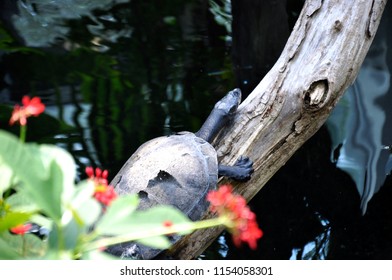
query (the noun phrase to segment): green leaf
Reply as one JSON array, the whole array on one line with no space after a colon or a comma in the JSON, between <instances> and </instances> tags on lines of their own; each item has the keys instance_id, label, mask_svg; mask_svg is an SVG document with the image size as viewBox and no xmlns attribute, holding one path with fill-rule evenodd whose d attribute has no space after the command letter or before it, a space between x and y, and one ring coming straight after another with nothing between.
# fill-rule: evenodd
<instances>
[{"instance_id":1,"label":"green leaf","mask_svg":"<svg viewBox=\"0 0 392 280\"><path fill-rule=\"evenodd\" d=\"M91 250L93 251L88 251L83 253L81 259L86 260L117 260L121 259L112 255L99 250Z\"/></svg>"},{"instance_id":2,"label":"green leaf","mask_svg":"<svg viewBox=\"0 0 392 280\"><path fill-rule=\"evenodd\" d=\"M7 203L11 208L13 211L28 212L37 212L40 208L31 200L32 199L21 192L17 192L8 197L7 199Z\"/></svg>"},{"instance_id":3,"label":"green leaf","mask_svg":"<svg viewBox=\"0 0 392 280\"><path fill-rule=\"evenodd\" d=\"M95 187L93 182L89 180L85 180L78 184L74 191L73 195L69 202L69 208L71 209L73 217L78 224L82 227L89 227L93 225L97 220L102 211L102 207L93 197Z\"/></svg>"},{"instance_id":4,"label":"green leaf","mask_svg":"<svg viewBox=\"0 0 392 280\"><path fill-rule=\"evenodd\" d=\"M43 180L40 180L32 175L27 176L18 174L18 176L23 182L23 186L18 191L22 192L25 195L30 197L40 208L43 212L56 221L60 221L62 214L62 206L61 199L63 187L63 183L65 175L62 171L60 166L53 160L50 161L49 154L44 163L44 172L48 174L48 177ZM45 154L40 152L38 148L38 151L34 151L37 157L45 157ZM27 149L27 153L33 152L33 149Z\"/></svg>"},{"instance_id":5,"label":"green leaf","mask_svg":"<svg viewBox=\"0 0 392 280\"><path fill-rule=\"evenodd\" d=\"M144 245L150 247L158 249L166 249L170 247L172 245L169 240L166 236L155 236L153 237L138 239L136 242Z\"/></svg>"},{"instance_id":6,"label":"green leaf","mask_svg":"<svg viewBox=\"0 0 392 280\"><path fill-rule=\"evenodd\" d=\"M26 259L30 259L42 257L45 253L46 249L46 243L41 240L36 236L31 234L26 234L22 236L20 235L12 235L8 232L4 232L0 234L0 255L4 253L6 255L11 255L9 259L19 259L23 258ZM1 245L1 242L5 242L8 246Z\"/></svg>"},{"instance_id":7,"label":"green leaf","mask_svg":"<svg viewBox=\"0 0 392 280\"><path fill-rule=\"evenodd\" d=\"M48 260L70 260L74 259L74 255L72 251L68 250L58 250L57 248L51 249L53 248L49 248L46 253L41 259Z\"/></svg>"},{"instance_id":8,"label":"green leaf","mask_svg":"<svg viewBox=\"0 0 392 280\"><path fill-rule=\"evenodd\" d=\"M60 254L66 251L72 251L77 245L79 236L81 233L81 229L75 221L76 220L72 219L65 225L64 225L59 229L58 225L54 224L50 233L48 242L49 246L49 250L59 251L59 255Z\"/></svg>"},{"instance_id":9,"label":"green leaf","mask_svg":"<svg viewBox=\"0 0 392 280\"><path fill-rule=\"evenodd\" d=\"M47 174L42 163L39 158L36 157L36 154L27 151L27 146L22 143L13 135L9 133L4 131L0 131L0 141L3 145L0 145L0 166L6 166L11 169L16 176L22 175L22 177L31 177L35 180L44 180Z\"/></svg>"},{"instance_id":10,"label":"green leaf","mask_svg":"<svg viewBox=\"0 0 392 280\"><path fill-rule=\"evenodd\" d=\"M11 169L8 166L0 164L0 175L1 173L0 180L0 195L6 191L12 184L13 178L13 173Z\"/></svg>"},{"instance_id":11,"label":"green leaf","mask_svg":"<svg viewBox=\"0 0 392 280\"><path fill-rule=\"evenodd\" d=\"M125 215L114 221L110 218L115 218L114 214L108 218L104 216L103 219L103 223L98 223L96 230L96 234L107 235L111 235L112 237L100 239L93 247L99 247L131 241L135 241L143 244L147 246L159 249L164 249L170 247L171 244L165 235L167 232L168 228L164 223L170 221L173 225L173 231L177 226L178 232L174 232L172 233L187 234L193 231L193 222L179 210L171 206L165 205L157 206L144 211L134 211L129 215Z\"/></svg>"},{"instance_id":12,"label":"green leaf","mask_svg":"<svg viewBox=\"0 0 392 280\"><path fill-rule=\"evenodd\" d=\"M32 215L31 213L21 212L13 212L9 211L11 212L7 212L4 216L0 217L0 232L8 230L13 227L17 226L24 223L29 220L29 219Z\"/></svg>"},{"instance_id":13,"label":"green leaf","mask_svg":"<svg viewBox=\"0 0 392 280\"><path fill-rule=\"evenodd\" d=\"M101 214L102 208L100 204L95 200L91 198L80 205L75 209L74 207L72 210L73 217L77 223L80 227L88 228L94 224L97 220L100 214Z\"/></svg>"},{"instance_id":14,"label":"green leaf","mask_svg":"<svg viewBox=\"0 0 392 280\"><path fill-rule=\"evenodd\" d=\"M9 245L8 242L7 242L0 237L0 260L11 260L20 259L20 257L19 255L12 246Z\"/></svg>"},{"instance_id":15,"label":"green leaf","mask_svg":"<svg viewBox=\"0 0 392 280\"><path fill-rule=\"evenodd\" d=\"M69 201L72 205L73 207L77 208L88 200L92 197L94 193L95 187L94 183L90 180L85 180L81 182L75 188L70 201Z\"/></svg>"},{"instance_id":16,"label":"green leaf","mask_svg":"<svg viewBox=\"0 0 392 280\"><path fill-rule=\"evenodd\" d=\"M67 198L73 194L75 173L75 164L70 154L62 149L55 146L48 145L24 144L19 141L16 137L4 131L0 131L0 141L3 145L0 145L0 166L7 166L13 170L15 177L23 183L19 190L32 199L42 210L47 215L57 221L61 219L62 213L62 197Z\"/></svg>"},{"instance_id":17,"label":"green leaf","mask_svg":"<svg viewBox=\"0 0 392 280\"><path fill-rule=\"evenodd\" d=\"M61 199L68 200L74 193L75 186L74 182L76 174L76 165L72 156L65 150L53 145L40 145L39 147L41 159L45 166L49 174L48 186L42 187L41 191L46 191L47 194L49 190L48 198L54 199L58 204L57 214L61 215L60 207L61 203Z\"/></svg>"},{"instance_id":18,"label":"green leaf","mask_svg":"<svg viewBox=\"0 0 392 280\"><path fill-rule=\"evenodd\" d=\"M191 224L191 222L187 216L177 209L171 206L165 205L157 206L144 211L133 211L130 213L126 213L126 209L121 209L121 211L113 211L119 209L116 206L110 214L108 210L109 216L104 215L102 219L96 228L97 232L101 234L112 235L125 235L131 233L135 235L140 234L140 239L143 239L143 236L150 233L159 236L159 232L162 232L167 228L163 226L165 222L169 221L174 224ZM178 233L181 234L187 234L192 231L192 227L190 226ZM120 214L117 217L116 213ZM123 206L122 204L117 206Z\"/></svg>"},{"instance_id":19,"label":"green leaf","mask_svg":"<svg viewBox=\"0 0 392 280\"><path fill-rule=\"evenodd\" d=\"M111 205L106 209L106 212L101 219L97 224L95 230L101 234L115 234L113 235L127 233L128 229L129 220L131 220L132 216L136 209L139 201L137 195L125 195L127 196L122 196L113 201Z\"/></svg>"},{"instance_id":20,"label":"green leaf","mask_svg":"<svg viewBox=\"0 0 392 280\"><path fill-rule=\"evenodd\" d=\"M173 225L178 224L191 224L191 220L183 213L178 209L168 205L160 205L144 211L137 211L128 222L131 231L139 231L161 227L162 227L165 222L170 221ZM188 234L192 231L190 225L189 230L185 230L177 233L184 235Z\"/></svg>"}]
</instances>

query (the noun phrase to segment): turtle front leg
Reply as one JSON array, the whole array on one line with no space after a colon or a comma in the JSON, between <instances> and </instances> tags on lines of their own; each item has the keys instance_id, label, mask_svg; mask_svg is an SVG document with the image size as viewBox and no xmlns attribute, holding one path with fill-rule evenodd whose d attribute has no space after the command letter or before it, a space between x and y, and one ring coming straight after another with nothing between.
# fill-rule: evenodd
<instances>
[{"instance_id":1,"label":"turtle front leg","mask_svg":"<svg viewBox=\"0 0 392 280\"><path fill-rule=\"evenodd\" d=\"M253 172L253 163L248 157L242 156L235 162L234 166L220 165L218 167L218 175L228 177L238 181L246 181L250 179Z\"/></svg>"}]
</instances>

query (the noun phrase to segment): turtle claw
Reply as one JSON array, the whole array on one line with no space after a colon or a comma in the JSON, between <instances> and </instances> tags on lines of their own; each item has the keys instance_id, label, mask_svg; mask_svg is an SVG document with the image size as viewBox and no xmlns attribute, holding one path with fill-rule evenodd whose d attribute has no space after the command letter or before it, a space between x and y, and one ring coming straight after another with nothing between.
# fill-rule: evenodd
<instances>
[{"instance_id":1,"label":"turtle claw","mask_svg":"<svg viewBox=\"0 0 392 280\"><path fill-rule=\"evenodd\" d=\"M228 177L238 181L242 181L242 182L246 181L250 179L253 172L253 163L249 158L244 156L240 156L237 160L234 166L229 166L219 165L219 175Z\"/></svg>"},{"instance_id":2,"label":"turtle claw","mask_svg":"<svg viewBox=\"0 0 392 280\"><path fill-rule=\"evenodd\" d=\"M244 156L240 156L237 160L233 167L236 168L237 172L237 176L232 178L240 181L246 181L250 179L251 177L251 175L254 171L253 167L253 163L250 159L249 157Z\"/></svg>"},{"instance_id":3,"label":"turtle claw","mask_svg":"<svg viewBox=\"0 0 392 280\"><path fill-rule=\"evenodd\" d=\"M244 156L240 156L237 160L234 166L237 166L243 168L249 168L252 170L249 172L253 173L253 167L252 169L253 163L249 157Z\"/></svg>"}]
</instances>

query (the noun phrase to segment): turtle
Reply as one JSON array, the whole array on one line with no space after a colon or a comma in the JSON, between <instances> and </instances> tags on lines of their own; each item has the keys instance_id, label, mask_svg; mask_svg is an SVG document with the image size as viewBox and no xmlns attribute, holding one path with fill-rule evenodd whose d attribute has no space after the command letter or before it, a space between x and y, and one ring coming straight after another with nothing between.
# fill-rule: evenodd
<instances>
[{"instance_id":1,"label":"turtle","mask_svg":"<svg viewBox=\"0 0 392 280\"><path fill-rule=\"evenodd\" d=\"M224 126L228 124L233 118L241 101L241 90L237 88L228 93L219 101L215 105L209 116L200 129L195 133L185 131L172 134L168 136L162 136L148 141L139 147L123 166L113 179L111 184L119 195L132 194L138 194L140 201L138 209L147 209L156 205L171 205L177 208L187 215L192 220L199 220L208 208L208 203L205 195L211 190L216 189L219 176L225 176L240 181L249 180L253 171L253 163L248 157L240 156L234 165L230 166L218 164L217 152L211 143ZM149 259L156 258L161 251L131 242L111 246L107 249L109 253L123 258L142 259ZM172 237L172 242L181 237Z\"/></svg>"}]
</instances>

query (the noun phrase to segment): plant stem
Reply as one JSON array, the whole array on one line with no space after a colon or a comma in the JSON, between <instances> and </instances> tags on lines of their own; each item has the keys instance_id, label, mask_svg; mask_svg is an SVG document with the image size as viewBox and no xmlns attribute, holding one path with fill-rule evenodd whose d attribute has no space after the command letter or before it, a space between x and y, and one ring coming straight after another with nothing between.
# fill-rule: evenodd
<instances>
[{"instance_id":1,"label":"plant stem","mask_svg":"<svg viewBox=\"0 0 392 280\"><path fill-rule=\"evenodd\" d=\"M58 236L58 252L61 253L65 248L65 242L64 237L65 239L64 232L64 228L61 222L62 221L59 221L55 222L57 228Z\"/></svg>"},{"instance_id":2,"label":"plant stem","mask_svg":"<svg viewBox=\"0 0 392 280\"><path fill-rule=\"evenodd\" d=\"M26 139L27 125L21 125L20 128L20 137L19 137L21 142L24 143Z\"/></svg>"}]
</instances>

